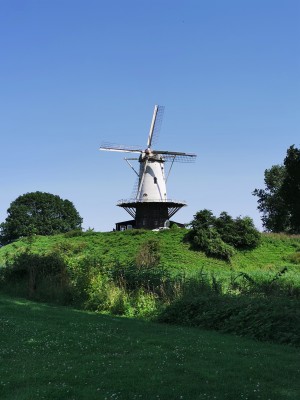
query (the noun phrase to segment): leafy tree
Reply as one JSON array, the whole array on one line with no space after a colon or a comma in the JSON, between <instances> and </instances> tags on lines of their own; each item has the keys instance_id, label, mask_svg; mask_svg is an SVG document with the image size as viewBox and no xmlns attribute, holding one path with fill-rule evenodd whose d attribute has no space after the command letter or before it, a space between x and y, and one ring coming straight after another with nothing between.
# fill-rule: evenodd
<instances>
[{"instance_id":1,"label":"leafy tree","mask_svg":"<svg viewBox=\"0 0 300 400\"><path fill-rule=\"evenodd\" d=\"M222 212L219 217L215 219L215 225L218 232L223 241L231 245L233 245L235 241L236 235L235 228L235 224L233 218L226 212Z\"/></svg>"},{"instance_id":2,"label":"leafy tree","mask_svg":"<svg viewBox=\"0 0 300 400\"><path fill-rule=\"evenodd\" d=\"M210 228L214 226L216 218L213 214L211 210L205 209L197 212L194 216L194 218L192 222L191 221L191 226L193 230L204 229L208 230Z\"/></svg>"},{"instance_id":3,"label":"leafy tree","mask_svg":"<svg viewBox=\"0 0 300 400\"><path fill-rule=\"evenodd\" d=\"M68 200L62 200L59 196L38 191L24 194L20 196L11 203L7 211L8 215L4 223L0 224L0 241L2 245L9 243L21 237L33 235L50 235L67 232L76 229L81 229L82 219L72 203Z\"/></svg>"},{"instance_id":4,"label":"leafy tree","mask_svg":"<svg viewBox=\"0 0 300 400\"><path fill-rule=\"evenodd\" d=\"M289 212L290 217L289 221L290 225L290 231L293 233L300 233L300 148L298 149L291 146L288 150L284 163L286 174L284 181L281 188L282 197L286 205Z\"/></svg>"},{"instance_id":5,"label":"leafy tree","mask_svg":"<svg viewBox=\"0 0 300 400\"><path fill-rule=\"evenodd\" d=\"M238 217L234 220L227 212L222 212L218 218L216 218L215 225L218 232L224 242L232 246L237 249L248 249L255 248L259 244L260 240L260 235L259 231L255 227L253 221L250 217Z\"/></svg>"},{"instance_id":6,"label":"leafy tree","mask_svg":"<svg viewBox=\"0 0 300 400\"><path fill-rule=\"evenodd\" d=\"M240 217L233 219L227 212L222 212L218 218L214 216L210 210L205 209L196 213L192 222L191 223L191 231L187 234L187 239L192 245L196 249L204 251L206 255L229 260L234 253L236 249L248 249L256 247L260 241L260 234L254 226L253 221L248 217Z\"/></svg>"},{"instance_id":7,"label":"leafy tree","mask_svg":"<svg viewBox=\"0 0 300 400\"><path fill-rule=\"evenodd\" d=\"M277 232L300 233L300 150L292 146L287 150L287 154L283 165L275 165L264 171L266 189L255 189L253 195L258 196L258 209L262 214L262 222L266 231Z\"/></svg>"}]
</instances>

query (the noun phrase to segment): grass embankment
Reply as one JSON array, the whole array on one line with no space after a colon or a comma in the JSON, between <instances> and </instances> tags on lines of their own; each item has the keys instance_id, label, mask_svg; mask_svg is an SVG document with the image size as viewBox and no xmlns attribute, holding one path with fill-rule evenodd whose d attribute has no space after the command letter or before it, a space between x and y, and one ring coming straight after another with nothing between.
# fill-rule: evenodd
<instances>
[{"instance_id":1,"label":"grass embankment","mask_svg":"<svg viewBox=\"0 0 300 400\"><path fill-rule=\"evenodd\" d=\"M115 399L124 400L129 399L195 400L202 399L295 400L300 398L300 387L299 350L281 345L264 344L246 339L190 328L168 326L130 319L106 316L60 307L49 306L24 300L14 299L0 295L0 398L4 400L76 399L102 400Z\"/></svg>"},{"instance_id":2,"label":"grass embankment","mask_svg":"<svg viewBox=\"0 0 300 400\"><path fill-rule=\"evenodd\" d=\"M287 270L280 280L294 287L300 288L300 237L277 234L263 234L261 245L256 249L249 251L237 251L230 263L205 256L204 252L192 251L189 244L184 242L185 229L177 229L167 231L157 232L138 230L123 232L85 233L81 236L69 237L68 234L44 237L40 236L35 237L31 247L32 252L42 254L53 252L64 256L71 263L75 263L87 257L92 257L96 259L108 268L118 264L125 266L133 261L141 244L150 239L157 239L160 244L160 265L174 275L179 274L184 274L189 277L196 276L201 272L210 276L213 274L225 284L233 277L242 272L248 273L256 279L270 280L286 266ZM28 241L24 239L0 248L0 267L5 264L8 259L28 248Z\"/></svg>"},{"instance_id":3,"label":"grass embankment","mask_svg":"<svg viewBox=\"0 0 300 400\"><path fill-rule=\"evenodd\" d=\"M0 266L6 264L0 275L0 286L2 291L36 300L74 306L80 308L130 317L157 318L164 322L197 326L247 336L261 340L300 345L300 314L299 310L300 286L300 238L283 235L263 235L261 245L253 251L237 251L230 263L206 257L202 252L192 251L184 240L185 230L177 229L157 233L139 230L124 232L102 233L71 233L50 237L36 237L31 240L22 240L0 249ZM144 260L151 260L156 263L145 264Z\"/></svg>"},{"instance_id":4,"label":"grass embankment","mask_svg":"<svg viewBox=\"0 0 300 400\"><path fill-rule=\"evenodd\" d=\"M68 235L42 236L35 236L31 247L34 252L41 253L52 250L61 253L67 253L76 258L91 254L102 259L105 264L112 265L117 260L122 264L126 264L134 259L140 245L147 240L155 238L160 242L161 250L161 264L175 271L185 271L188 275L203 268L208 268L216 271L220 269L227 270L242 270L255 271L260 270L271 271L286 265L295 271L295 264L288 259L290 255L300 250L300 236L290 236L282 234L262 234L262 244L257 248L250 251L239 251L233 256L230 264L224 261L207 257L204 253L190 250L189 244L183 241L187 231L183 228L159 232L137 230L122 232L90 232L77 236ZM14 243L0 248L0 265L5 263L6 255L12 255L25 250L28 246L28 239L22 239Z\"/></svg>"}]
</instances>

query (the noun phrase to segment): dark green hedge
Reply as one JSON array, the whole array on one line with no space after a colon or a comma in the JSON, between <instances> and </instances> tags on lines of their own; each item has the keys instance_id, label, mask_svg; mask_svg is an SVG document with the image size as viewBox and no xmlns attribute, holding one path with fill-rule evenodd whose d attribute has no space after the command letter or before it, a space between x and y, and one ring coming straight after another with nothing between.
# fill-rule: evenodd
<instances>
[{"instance_id":1,"label":"dark green hedge","mask_svg":"<svg viewBox=\"0 0 300 400\"><path fill-rule=\"evenodd\" d=\"M205 296L189 297L181 298L167 307L161 314L158 319L161 322L212 329L235 334L242 336L247 336L255 339L300 346L300 302L296 300L291 300L280 298L253 297L207 294Z\"/></svg>"}]
</instances>

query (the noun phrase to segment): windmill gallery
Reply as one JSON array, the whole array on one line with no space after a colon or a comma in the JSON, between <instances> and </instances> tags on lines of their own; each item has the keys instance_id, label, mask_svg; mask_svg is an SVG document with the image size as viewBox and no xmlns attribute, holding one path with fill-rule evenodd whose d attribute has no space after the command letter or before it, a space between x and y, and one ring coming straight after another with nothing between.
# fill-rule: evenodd
<instances>
[{"instance_id":1,"label":"windmill gallery","mask_svg":"<svg viewBox=\"0 0 300 400\"><path fill-rule=\"evenodd\" d=\"M132 198L124 200L120 200L116 205L125 209L129 213L133 220L116 223L116 230L124 230L133 228L156 229L168 227L170 223L170 220L179 209L186 205L186 201L180 201L168 199L166 186L168 178L174 162L194 162L196 154L161 150L155 150L152 148L153 140L157 135L161 125L164 109L162 106L155 105L151 124L147 142L147 146L145 150L136 147L119 145L114 145L107 143L101 145L100 150L128 153L139 154L139 157L133 158L125 158L125 160L137 176L137 180ZM140 165L137 172L130 161L138 161ZM166 162L171 163L166 174L165 167Z\"/></svg>"}]
</instances>

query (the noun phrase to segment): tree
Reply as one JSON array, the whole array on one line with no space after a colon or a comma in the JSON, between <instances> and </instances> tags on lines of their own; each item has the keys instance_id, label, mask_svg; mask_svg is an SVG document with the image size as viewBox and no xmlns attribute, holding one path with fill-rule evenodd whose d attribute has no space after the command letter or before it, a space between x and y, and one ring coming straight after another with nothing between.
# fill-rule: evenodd
<instances>
[{"instance_id":1,"label":"tree","mask_svg":"<svg viewBox=\"0 0 300 400\"><path fill-rule=\"evenodd\" d=\"M240 217L233 219L227 212L222 212L218 218L214 216L210 210L205 209L196 213L192 222L191 223L191 229L187 236L187 239L195 249L204 251L206 255L229 260L234 253L236 249L249 249L254 248L260 243L260 234L255 227L250 217Z\"/></svg>"},{"instance_id":2,"label":"tree","mask_svg":"<svg viewBox=\"0 0 300 400\"><path fill-rule=\"evenodd\" d=\"M300 233L300 149L295 148L293 144L288 150L283 165L275 165L264 171L266 189L255 189L253 195L258 196L258 209L262 214L262 222L266 231L277 232Z\"/></svg>"},{"instance_id":3,"label":"tree","mask_svg":"<svg viewBox=\"0 0 300 400\"><path fill-rule=\"evenodd\" d=\"M285 178L283 182L281 190L283 199L288 209L290 218L289 217L290 231L293 233L300 233L300 148L298 149L292 146L287 150L287 155L284 161L284 165L286 172Z\"/></svg>"},{"instance_id":4,"label":"tree","mask_svg":"<svg viewBox=\"0 0 300 400\"><path fill-rule=\"evenodd\" d=\"M72 203L68 200L62 200L59 196L38 191L24 194L20 196L11 203L7 211L8 215L4 223L0 224L0 241L2 245L9 243L21 237L28 236L35 234L40 235L50 235L67 232L76 229L81 229L82 219Z\"/></svg>"},{"instance_id":5,"label":"tree","mask_svg":"<svg viewBox=\"0 0 300 400\"><path fill-rule=\"evenodd\" d=\"M240 216L234 219L226 212L221 212L219 218L216 218L215 224L217 231L221 237L224 242L232 246L237 249L249 249L257 247L260 241L261 236L259 232L255 227L252 219L249 216L243 217Z\"/></svg>"}]
</instances>

